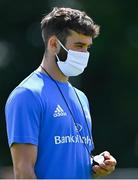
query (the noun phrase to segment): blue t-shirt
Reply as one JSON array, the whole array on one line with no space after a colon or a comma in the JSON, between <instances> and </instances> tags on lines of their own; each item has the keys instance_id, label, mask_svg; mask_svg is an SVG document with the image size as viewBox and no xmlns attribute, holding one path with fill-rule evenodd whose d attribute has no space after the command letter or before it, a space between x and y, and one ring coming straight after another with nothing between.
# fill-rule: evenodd
<instances>
[{"instance_id":1,"label":"blue t-shirt","mask_svg":"<svg viewBox=\"0 0 138 180\"><path fill-rule=\"evenodd\" d=\"M83 110L78 99L72 86L69 82L65 82L53 81L50 77L45 74L35 71L17 86L12 92L9 97L7 101L5 110L6 114L6 118L8 138L9 146L13 143L19 143L21 144L28 143L38 146L38 151L37 158L35 166L35 174L38 179L92 179L92 170L89 152L94 149L93 141L90 136L91 130L91 119L89 109L88 101L85 95L80 90L76 89L76 91L83 106ZM83 111L85 112L85 118L83 112Z\"/></svg>"}]
</instances>

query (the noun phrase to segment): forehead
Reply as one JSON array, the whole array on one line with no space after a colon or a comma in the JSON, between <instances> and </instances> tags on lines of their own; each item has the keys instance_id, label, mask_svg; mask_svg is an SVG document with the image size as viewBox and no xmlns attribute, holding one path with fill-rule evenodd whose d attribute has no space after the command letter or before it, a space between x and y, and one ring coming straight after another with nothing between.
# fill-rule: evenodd
<instances>
[{"instance_id":1,"label":"forehead","mask_svg":"<svg viewBox=\"0 0 138 180\"><path fill-rule=\"evenodd\" d=\"M88 45L92 44L92 37L91 36L87 36L83 34L75 32L76 31L71 31L71 34L67 37L66 42L66 44L69 44L80 43Z\"/></svg>"}]
</instances>

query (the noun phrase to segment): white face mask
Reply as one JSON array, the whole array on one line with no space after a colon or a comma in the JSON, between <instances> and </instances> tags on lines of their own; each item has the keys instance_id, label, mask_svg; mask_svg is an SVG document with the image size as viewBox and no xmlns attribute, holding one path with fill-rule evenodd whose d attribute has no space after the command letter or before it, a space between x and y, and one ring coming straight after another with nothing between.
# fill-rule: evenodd
<instances>
[{"instance_id":1,"label":"white face mask","mask_svg":"<svg viewBox=\"0 0 138 180\"><path fill-rule=\"evenodd\" d=\"M59 68L65 76L76 76L82 73L87 66L89 57L89 52L80 52L71 50L67 50L59 40L58 39L59 44L67 51L67 58L64 62L60 60L57 54L56 55L58 61L57 62Z\"/></svg>"}]
</instances>

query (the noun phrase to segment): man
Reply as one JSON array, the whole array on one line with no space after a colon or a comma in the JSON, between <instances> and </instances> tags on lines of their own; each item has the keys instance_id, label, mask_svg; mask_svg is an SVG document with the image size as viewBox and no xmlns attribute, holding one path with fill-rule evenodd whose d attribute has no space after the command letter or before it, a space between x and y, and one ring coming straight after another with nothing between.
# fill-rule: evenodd
<instances>
[{"instance_id":1,"label":"man","mask_svg":"<svg viewBox=\"0 0 138 180\"><path fill-rule=\"evenodd\" d=\"M14 170L15 178L25 178L29 179L33 178L48 179L91 179L93 175L96 176L103 176L112 172L115 168L116 160L106 151L101 154L102 162L96 165L93 164L92 159L92 152L94 148L91 130L91 119L90 117L88 101L85 95L79 90L73 87L68 80L70 76L76 76L82 73L87 65L89 56L88 48L92 45L92 39L99 35L99 26L94 23L91 18L87 16L85 12L69 8L54 8L48 15L44 17L41 23L42 35L45 46L45 53L40 67L16 87L7 100L5 111L6 111L6 119L9 145L11 150Z\"/></svg>"}]
</instances>

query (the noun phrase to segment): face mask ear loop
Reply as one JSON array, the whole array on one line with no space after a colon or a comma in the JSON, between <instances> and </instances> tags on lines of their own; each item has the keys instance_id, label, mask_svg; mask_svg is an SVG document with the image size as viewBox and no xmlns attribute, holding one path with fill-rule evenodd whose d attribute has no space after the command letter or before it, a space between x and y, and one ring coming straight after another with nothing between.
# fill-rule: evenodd
<instances>
[{"instance_id":1,"label":"face mask ear loop","mask_svg":"<svg viewBox=\"0 0 138 180\"><path fill-rule=\"evenodd\" d=\"M55 55L57 59L57 61L60 61L58 56L55 52Z\"/></svg>"},{"instance_id":2,"label":"face mask ear loop","mask_svg":"<svg viewBox=\"0 0 138 180\"><path fill-rule=\"evenodd\" d=\"M62 48L68 52L68 51L62 43L58 40L59 44L63 47Z\"/></svg>"},{"instance_id":3,"label":"face mask ear loop","mask_svg":"<svg viewBox=\"0 0 138 180\"><path fill-rule=\"evenodd\" d=\"M68 52L68 51L60 41L59 39L58 42L62 47L64 50ZM55 55L58 61L60 61L59 57L58 56L56 52Z\"/></svg>"}]
</instances>

